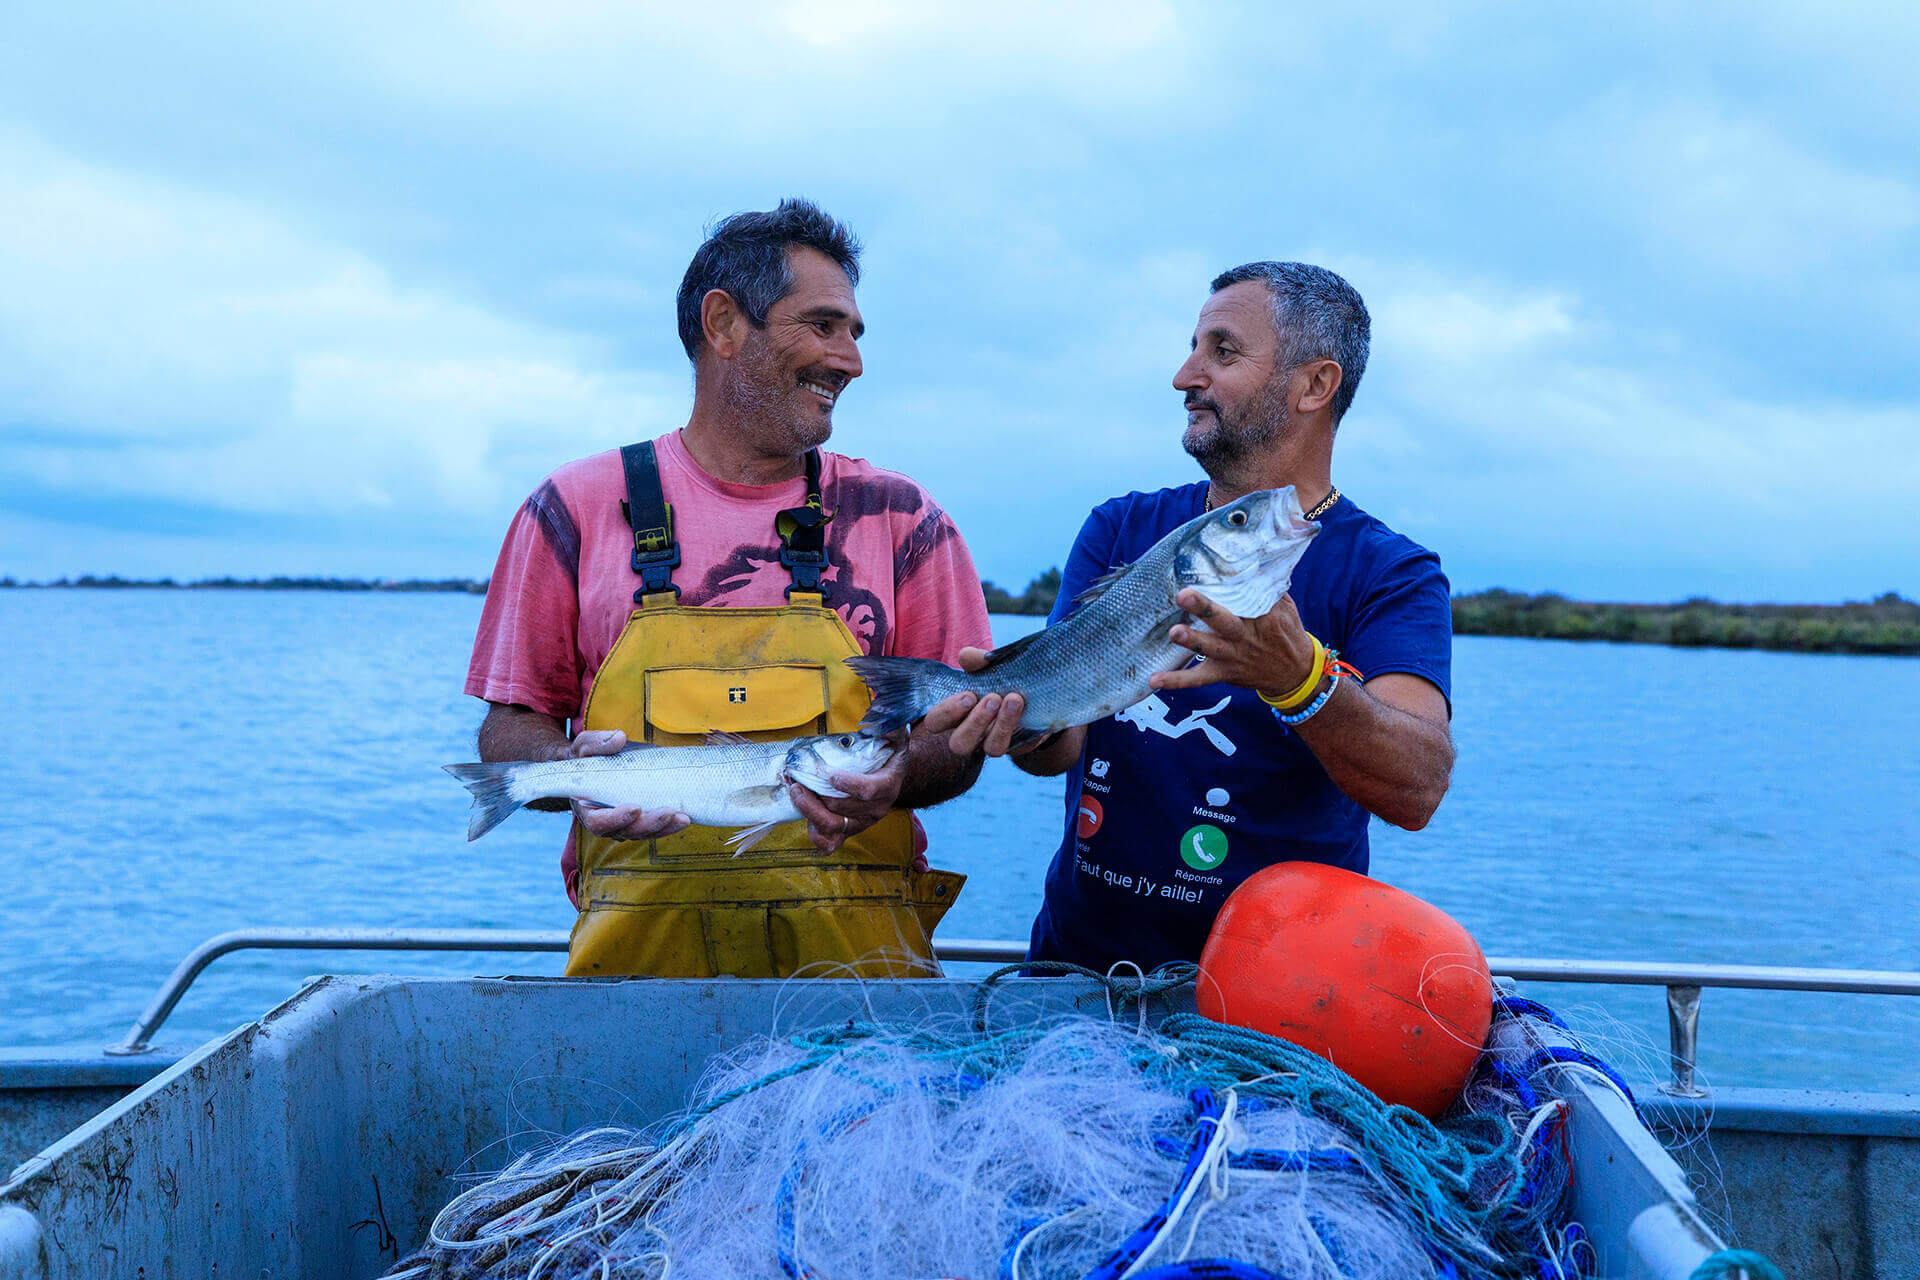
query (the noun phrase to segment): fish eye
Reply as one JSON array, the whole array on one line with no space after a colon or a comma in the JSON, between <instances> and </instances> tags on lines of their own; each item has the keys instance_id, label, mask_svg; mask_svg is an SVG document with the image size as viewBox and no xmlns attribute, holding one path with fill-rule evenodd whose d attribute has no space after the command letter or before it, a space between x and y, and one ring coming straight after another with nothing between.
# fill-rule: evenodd
<instances>
[{"instance_id":1,"label":"fish eye","mask_svg":"<svg viewBox=\"0 0 1920 1280\"><path fill-rule=\"evenodd\" d=\"M1227 524L1237 527L1245 526L1248 522L1248 516L1246 510L1236 510L1228 514Z\"/></svg>"},{"instance_id":2,"label":"fish eye","mask_svg":"<svg viewBox=\"0 0 1920 1280\"><path fill-rule=\"evenodd\" d=\"M851 748L854 741L852 735L842 735L837 740L838 745L844 748Z\"/></svg>"}]
</instances>

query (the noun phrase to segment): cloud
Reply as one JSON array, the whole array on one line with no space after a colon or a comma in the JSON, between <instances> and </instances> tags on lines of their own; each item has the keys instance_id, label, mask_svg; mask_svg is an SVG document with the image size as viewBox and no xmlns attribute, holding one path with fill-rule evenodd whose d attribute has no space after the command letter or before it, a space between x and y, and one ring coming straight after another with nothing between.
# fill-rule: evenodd
<instances>
[{"instance_id":1,"label":"cloud","mask_svg":"<svg viewBox=\"0 0 1920 1280\"><path fill-rule=\"evenodd\" d=\"M1413 358L1438 365L1507 360L1526 355L1573 335L1575 325L1571 300L1560 293L1499 297L1462 285L1438 289L1419 289L1391 292L1370 307L1377 328L1387 334Z\"/></svg>"},{"instance_id":2,"label":"cloud","mask_svg":"<svg viewBox=\"0 0 1920 1280\"><path fill-rule=\"evenodd\" d=\"M414 507L423 523L455 511L496 508L540 473L520 465L531 448L598 449L638 424L667 425L685 393L674 379L614 367L597 340L546 328L431 288L407 285L357 251L314 239L264 210L201 191L87 165L17 132L0 138L0 271L0 385L13 426L0 429L0 467L85 500L127 494L250 512L326 511L345 516L364 508ZM96 445L117 439L110 466Z\"/></svg>"},{"instance_id":3,"label":"cloud","mask_svg":"<svg viewBox=\"0 0 1920 1280\"><path fill-rule=\"evenodd\" d=\"M1806 149L1758 118L1732 115L1718 102L1686 100L1648 103L1629 93L1613 95L1564 127L1564 155L1587 168L1585 184L1618 211L1630 216L1644 243L1663 260L1707 263L1723 271L1773 279L1795 279L1842 264L1877 261L1920 226L1920 187L1898 173L1854 165Z\"/></svg>"},{"instance_id":4,"label":"cloud","mask_svg":"<svg viewBox=\"0 0 1920 1280\"><path fill-rule=\"evenodd\" d=\"M1515 290L1468 279L1445 285L1424 268L1373 267L1378 276L1415 282L1381 288L1375 303L1375 361L1336 452L1336 475L1387 521L1452 554L1456 586L1555 587L1577 579L1619 596L1683 596L1703 589L1773 598L1868 594L1885 588L1920 551L1920 533L1902 513L1920 486L1920 404L1860 405L1831 392L1788 401L1753 397L1589 317L1580 297Z\"/></svg>"},{"instance_id":5,"label":"cloud","mask_svg":"<svg viewBox=\"0 0 1920 1280\"><path fill-rule=\"evenodd\" d=\"M669 302L706 221L793 192L813 195L864 235L868 374L841 405L837 444L920 477L955 514L988 573L1016 584L1060 558L1087 508L1116 492L1191 479L1171 377L1212 273L1253 257L1315 259L1348 274L1374 307L1375 357L1340 443L1337 474L1363 504L1439 548L1463 579L1590 590L1669 572L1706 589L1830 596L1851 576L1917 590L1910 515L1920 280L1920 114L1895 94L1920 25L1897 12L1629 8L1600 15L1487 3L1441 13L1405 4L1334 17L1179 4L945 6L769 0L728 10L566 1L274 9L217 2L195 22L130 6L99 17L60 5L24 10L0 56L0 487L33 520L82 519L103 486L173 554L204 548L177 572L221 571L259 553L256 523L222 542L195 512L304 513L297 568L379 559L483 572L508 506L551 466L679 421L687 393ZM1782 514L1817 500L1835 512L1782 536ZM1799 578L1781 578L1786 543L1804 550Z\"/></svg>"}]
</instances>

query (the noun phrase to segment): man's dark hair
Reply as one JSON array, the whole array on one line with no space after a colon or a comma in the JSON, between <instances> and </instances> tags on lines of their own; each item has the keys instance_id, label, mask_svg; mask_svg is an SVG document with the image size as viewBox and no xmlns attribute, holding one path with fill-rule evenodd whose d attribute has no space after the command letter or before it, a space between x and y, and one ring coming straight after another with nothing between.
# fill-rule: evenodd
<instances>
[{"instance_id":1,"label":"man's dark hair","mask_svg":"<svg viewBox=\"0 0 1920 1280\"><path fill-rule=\"evenodd\" d=\"M709 290L720 289L730 295L756 329L765 327L770 308L794 286L787 259L789 248L801 245L821 252L842 267L851 283L858 284L861 246L852 232L807 199L788 198L772 211L750 211L733 214L712 227L687 269L677 294L677 315L680 338L690 360L695 359L704 341L700 302Z\"/></svg>"},{"instance_id":2,"label":"man's dark hair","mask_svg":"<svg viewBox=\"0 0 1920 1280\"><path fill-rule=\"evenodd\" d=\"M1241 265L1218 275L1211 283L1212 293L1246 281L1263 281L1269 292L1274 323L1283 345L1275 371L1291 368L1310 360L1332 359L1340 366L1343 378L1330 407L1336 427L1349 407L1366 368L1370 343L1370 317L1360 294L1342 277L1326 268L1295 262L1262 261Z\"/></svg>"}]
</instances>

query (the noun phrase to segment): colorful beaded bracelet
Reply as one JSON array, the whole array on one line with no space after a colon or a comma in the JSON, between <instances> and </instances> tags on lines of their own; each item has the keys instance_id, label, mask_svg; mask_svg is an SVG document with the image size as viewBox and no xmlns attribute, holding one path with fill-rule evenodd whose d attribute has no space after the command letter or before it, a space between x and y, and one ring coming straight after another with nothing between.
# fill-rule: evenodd
<instances>
[{"instance_id":1,"label":"colorful beaded bracelet","mask_svg":"<svg viewBox=\"0 0 1920 1280\"><path fill-rule=\"evenodd\" d=\"M1288 714L1275 709L1274 714L1280 722L1291 727L1305 722L1321 710L1337 688L1341 678L1338 671L1334 671L1327 687L1302 710L1296 713Z\"/></svg>"}]
</instances>

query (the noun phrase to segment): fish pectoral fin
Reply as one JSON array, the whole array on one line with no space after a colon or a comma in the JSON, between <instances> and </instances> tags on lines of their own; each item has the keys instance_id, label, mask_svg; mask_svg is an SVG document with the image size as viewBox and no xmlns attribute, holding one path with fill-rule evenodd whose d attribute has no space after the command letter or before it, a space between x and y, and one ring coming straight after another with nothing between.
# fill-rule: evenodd
<instances>
[{"instance_id":1,"label":"fish pectoral fin","mask_svg":"<svg viewBox=\"0 0 1920 1280\"><path fill-rule=\"evenodd\" d=\"M706 733L703 739L704 745L723 746L733 746L750 745L753 740L743 735L727 731L714 730Z\"/></svg>"},{"instance_id":2,"label":"fish pectoral fin","mask_svg":"<svg viewBox=\"0 0 1920 1280\"><path fill-rule=\"evenodd\" d=\"M610 809L617 806L582 797L572 797L571 799L583 809L594 810Z\"/></svg>"},{"instance_id":3,"label":"fish pectoral fin","mask_svg":"<svg viewBox=\"0 0 1920 1280\"><path fill-rule=\"evenodd\" d=\"M1103 595L1131 568L1131 564L1123 564L1113 567L1090 583L1075 599L1074 603L1079 606L1089 603Z\"/></svg>"},{"instance_id":4,"label":"fish pectoral fin","mask_svg":"<svg viewBox=\"0 0 1920 1280\"><path fill-rule=\"evenodd\" d=\"M745 787L734 790L726 795L725 802L730 805L754 805L771 803L777 801L784 790L784 784L771 784Z\"/></svg>"},{"instance_id":5,"label":"fish pectoral fin","mask_svg":"<svg viewBox=\"0 0 1920 1280\"><path fill-rule=\"evenodd\" d=\"M737 857L753 848L759 843L779 824L771 821L740 829L724 842L733 847L733 856Z\"/></svg>"},{"instance_id":6,"label":"fish pectoral fin","mask_svg":"<svg viewBox=\"0 0 1920 1280\"><path fill-rule=\"evenodd\" d=\"M1171 627L1187 620L1188 616L1183 610L1175 609L1153 619L1145 629L1145 637L1152 640L1166 641L1168 632Z\"/></svg>"}]
</instances>

